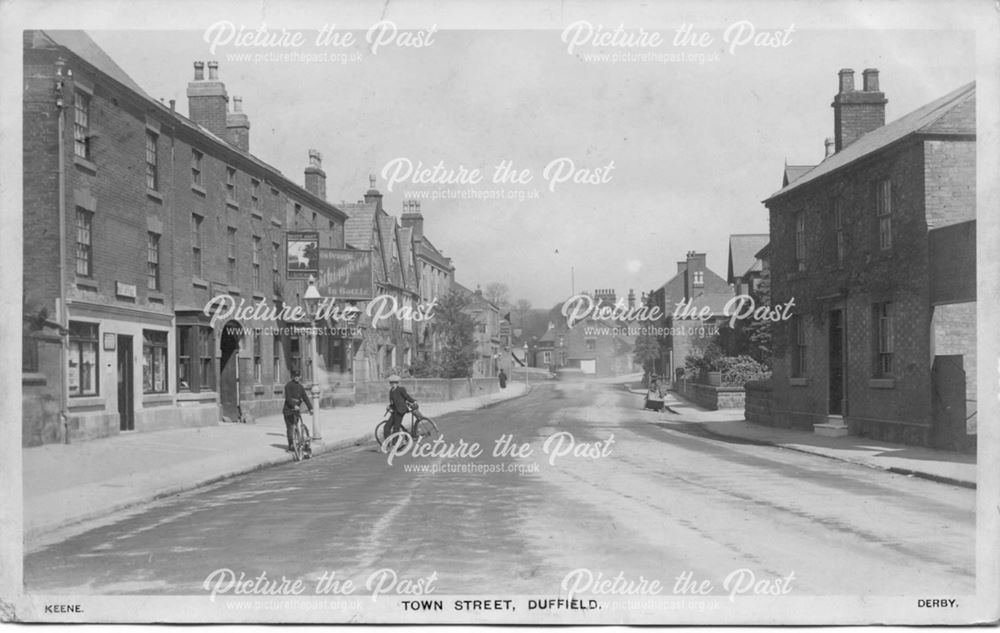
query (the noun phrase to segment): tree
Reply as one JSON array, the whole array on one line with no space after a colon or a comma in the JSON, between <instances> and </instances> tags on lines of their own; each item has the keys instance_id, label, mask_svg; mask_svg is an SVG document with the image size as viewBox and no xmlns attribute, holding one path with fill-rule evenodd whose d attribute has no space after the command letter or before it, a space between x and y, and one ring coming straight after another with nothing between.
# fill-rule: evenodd
<instances>
[{"instance_id":1,"label":"tree","mask_svg":"<svg viewBox=\"0 0 1000 633\"><path fill-rule=\"evenodd\" d=\"M524 321L528 313L531 311L532 305L530 301L525 299L518 299L512 311L517 315L517 326L524 329Z\"/></svg>"},{"instance_id":2,"label":"tree","mask_svg":"<svg viewBox=\"0 0 1000 633\"><path fill-rule=\"evenodd\" d=\"M435 309L435 321L443 335L443 346L440 367L442 378L458 378L471 377L476 352L474 334L476 321L464 310L471 304L468 298L453 290L441 299Z\"/></svg>"},{"instance_id":3,"label":"tree","mask_svg":"<svg viewBox=\"0 0 1000 633\"><path fill-rule=\"evenodd\" d=\"M658 338L652 334L644 333L636 336L634 347L634 357L635 363L643 367L644 372L647 376L653 372L655 365L655 361L659 359L661 355L660 350L660 344Z\"/></svg>"},{"instance_id":4,"label":"tree","mask_svg":"<svg viewBox=\"0 0 1000 633\"><path fill-rule=\"evenodd\" d=\"M741 330L738 338L740 345L739 353L748 355L769 368L774 353L773 344L775 324L770 320L751 320L737 327ZM765 270L762 274L759 283L755 289L751 290L750 295L756 306L771 306L770 277L769 271Z\"/></svg>"},{"instance_id":5,"label":"tree","mask_svg":"<svg viewBox=\"0 0 1000 633\"><path fill-rule=\"evenodd\" d=\"M487 300L501 308L503 310L510 306L509 300L510 294L509 288L506 284L499 282L492 282L486 285L483 295Z\"/></svg>"}]
</instances>

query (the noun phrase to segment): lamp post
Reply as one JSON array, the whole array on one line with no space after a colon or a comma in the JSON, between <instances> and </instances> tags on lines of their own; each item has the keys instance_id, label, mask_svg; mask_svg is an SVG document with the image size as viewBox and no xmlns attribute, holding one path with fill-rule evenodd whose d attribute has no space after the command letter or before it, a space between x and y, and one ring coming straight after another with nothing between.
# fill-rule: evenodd
<instances>
[{"instance_id":1,"label":"lamp post","mask_svg":"<svg viewBox=\"0 0 1000 633\"><path fill-rule=\"evenodd\" d=\"M525 375L525 385L527 390L529 384L529 374L528 370L529 366L528 360L529 348L527 341L524 344L524 353Z\"/></svg>"},{"instance_id":2,"label":"lamp post","mask_svg":"<svg viewBox=\"0 0 1000 633\"><path fill-rule=\"evenodd\" d=\"M312 383L311 393L314 404L312 415L312 440L322 440L319 427L318 418L321 391L317 380L319 371L318 354L319 337L315 325L315 315L318 305L322 298L316 286L316 280L314 276L310 275L307 288L303 297L305 303L313 325L313 343L311 347L312 367Z\"/></svg>"}]
</instances>

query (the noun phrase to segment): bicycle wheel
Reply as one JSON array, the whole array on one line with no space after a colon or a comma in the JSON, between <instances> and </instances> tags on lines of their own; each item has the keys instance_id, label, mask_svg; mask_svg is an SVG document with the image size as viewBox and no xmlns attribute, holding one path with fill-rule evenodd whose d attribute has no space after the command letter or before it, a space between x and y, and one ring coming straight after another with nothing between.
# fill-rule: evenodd
<instances>
[{"instance_id":1,"label":"bicycle wheel","mask_svg":"<svg viewBox=\"0 0 1000 633\"><path fill-rule=\"evenodd\" d=\"M438 436L440 432L434 421L431 418L423 417L418 419L414 420L411 431L411 435L415 438L423 438L428 440L432 440Z\"/></svg>"},{"instance_id":2,"label":"bicycle wheel","mask_svg":"<svg viewBox=\"0 0 1000 633\"><path fill-rule=\"evenodd\" d=\"M301 461L303 455L304 439L302 432L301 421L300 419L296 424L293 430L293 456L295 461Z\"/></svg>"},{"instance_id":3,"label":"bicycle wheel","mask_svg":"<svg viewBox=\"0 0 1000 633\"><path fill-rule=\"evenodd\" d=\"M375 439L377 444L381 446L385 438L385 432L387 428L388 422L387 420L383 420L375 427Z\"/></svg>"}]
</instances>

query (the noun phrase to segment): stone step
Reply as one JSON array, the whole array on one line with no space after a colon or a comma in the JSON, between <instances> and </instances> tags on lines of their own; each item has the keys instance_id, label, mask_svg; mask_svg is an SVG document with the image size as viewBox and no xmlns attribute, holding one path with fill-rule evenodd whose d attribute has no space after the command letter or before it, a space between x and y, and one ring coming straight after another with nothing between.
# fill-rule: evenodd
<instances>
[{"instance_id":1,"label":"stone step","mask_svg":"<svg viewBox=\"0 0 1000 633\"><path fill-rule=\"evenodd\" d=\"M814 431L815 434L826 437L842 437L848 435L848 427L843 423L842 419L825 422L827 423L818 423L813 425Z\"/></svg>"}]
</instances>

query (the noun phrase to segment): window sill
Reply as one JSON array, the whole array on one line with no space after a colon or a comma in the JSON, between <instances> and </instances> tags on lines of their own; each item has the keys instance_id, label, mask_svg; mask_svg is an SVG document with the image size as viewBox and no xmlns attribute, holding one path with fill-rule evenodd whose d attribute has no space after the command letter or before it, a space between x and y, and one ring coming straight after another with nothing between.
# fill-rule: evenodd
<instances>
[{"instance_id":1,"label":"window sill","mask_svg":"<svg viewBox=\"0 0 1000 633\"><path fill-rule=\"evenodd\" d=\"M206 391L204 392L179 392L177 395L177 403L183 403L215 402L217 399L217 394L213 391Z\"/></svg>"},{"instance_id":2,"label":"window sill","mask_svg":"<svg viewBox=\"0 0 1000 633\"><path fill-rule=\"evenodd\" d=\"M198 184L192 183L191 186L191 190L196 193L203 197L207 197L207 192L205 188Z\"/></svg>"},{"instance_id":3,"label":"window sill","mask_svg":"<svg viewBox=\"0 0 1000 633\"><path fill-rule=\"evenodd\" d=\"M163 202L163 197L161 193L155 190L147 188L146 193L147 197L156 201L162 204Z\"/></svg>"},{"instance_id":4,"label":"window sill","mask_svg":"<svg viewBox=\"0 0 1000 633\"><path fill-rule=\"evenodd\" d=\"M104 398L99 396L70 396L67 406L68 410L92 408L98 407L103 408L105 404Z\"/></svg>"},{"instance_id":5,"label":"window sill","mask_svg":"<svg viewBox=\"0 0 1000 633\"><path fill-rule=\"evenodd\" d=\"M789 386L799 386L801 387L808 386L808 378L804 377L790 377L788 381Z\"/></svg>"},{"instance_id":6,"label":"window sill","mask_svg":"<svg viewBox=\"0 0 1000 633\"><path fill-rule=\"evenodd\" d=\"M167 393L153 393L149 394L143 394L142 401L143 406L154 406L159 405L172 404L174 400L174 395Z\"/></svg>"},{"instance_id":7,"label":"window sill","mask_svg":"<svg viewBox=\"0 0 1000 633\"><path fill-rule=\"evenodd\" d=\"M271 224L275 226L280 227L282 226L282 222L276 218L272 217L270 220Z\"/></svg>"},{"instance_id":8,"label":"window sill","mask_svg":"<svg viewBox=\"0 0 1000 633\"><path fill-rule=\"evenodd\" d=\"M239 210L239 203L235 200L227 196L226 200L225 201L226 206L234 209Z\"/></svg>"},{"instance_id":9,"label":"window sill","mask_svg":"<svg viewBox=\"0 0 1000 633\"><path fill-rule=\"evenodd\" d=\"M259 220L263 220L263 216L261 212L259 211L251 211L251 214L252 218Z\"/></svg>"},{"instance_id":10,"label":"window sill","mask_svg":"<svg viewBox=\"0 0 1000 633\"><path fill-rule=\"evenodd\" d=\"M273 387L272 392L275 394L283 394L284 392L284 385L280 384L274 384Z\"/></svg>"},{"instance_id":11,"label":"window sill","mask_svg":"<svg viewBox=\"0 0 1000 633\"><path fill-rule=\"evenodd\" d=\"M227 285L227 292L231 294L235 294L239 295L243 293L242 292L240 288L236 286L229 285L228 287Z\"/></svg>"},{"instance_id":12,"label":"window sill","mask_svg":"<svg viewBox=\"0 0 1000 633\"><path fill-rule=\"evenodd\" d=\"M253 391L254 395L262 395L265 393L265 389L263 385L255 385Z\"/></svg>"},{"instance_id":13,"label":"window sill","mask_svg":"<svg viewBox=\"0 0 1000 633\"><path fill-rule=\"evenodd\" d=\"M161 304L165 303L166 296L162 292L151 290L147 290L147 297L148 301Z\"/></svg>"},{"instance_id":14,"label":"window sill","mask_svg":"<svg viewBox=\"0 0 1000 633\"><path fill-rule=\"evenodd\" d=\"M193 286L204 289L208 289L208 282L196 276L192 278L192 282Z\"/></svg>"},{"instance_id":15,"label":"window sill","mask_svg":"<svg viewBox=\"0 0 1000 633\"><path fill-rule=\"evenodd\" d=\"M868 381L869 388L876 389L895 389L895 378L873 378Z\"/></svg>"},{"instance_id":16,"label":"window sill","mask_svg":"<svg viewBox=\"0 0 1000 633\"><path fill-rule=\"evenodd\" d=\"M74 155L74 164L78 167L84 170L89 172L95 176L97 172L97 168L96 164L89 160L78 156Z\"/></svg>"},{"instance_id":17,"label":"window sill","mask_svg":"<svg viewBox=\"0 0 1000 633\"><path fill-rule=\"evenodd\" d=\"M255 292L251 295L256 301L262 302L265 300L265 296L261 293L259 292Z\"/></svg>"},{"instance_id":18,"label":"window sill","mask_svg":"<svg viewBox=\"0 0 1000 633\"><path fill-rule=\"evenodd\" d=\"M85 278L77 278L75 284L78 289L89 290L89 291L98 292L98 285L97 281Z\"/></svg>"}]
</instances>

